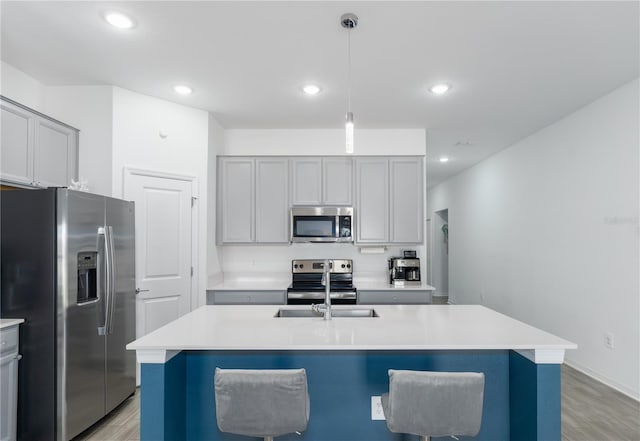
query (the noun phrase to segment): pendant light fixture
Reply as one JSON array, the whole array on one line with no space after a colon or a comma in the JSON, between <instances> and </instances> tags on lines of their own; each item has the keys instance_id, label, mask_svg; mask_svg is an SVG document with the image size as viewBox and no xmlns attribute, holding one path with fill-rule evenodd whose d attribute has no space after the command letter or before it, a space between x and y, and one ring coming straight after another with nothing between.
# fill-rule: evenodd
<instances>
[{"instance_id":1,"label":"pendant light fixture","mask_svg":"<svg viewBox=\"0 0 640 441\"><path fill-rule=\"evenodd\" d=\"M358 23L358 17L352 13L346 13L341 16L341 23L342 27L347 29L348 33L348 45L347 49L348 61L347 96L347 109L345 123L345 134L346 138L345 143L346 154L353 154L354 150L354 125L353 114L351 111L351 46L350 35L351 29L354 29Z\"/></svg>"}]
</instances>

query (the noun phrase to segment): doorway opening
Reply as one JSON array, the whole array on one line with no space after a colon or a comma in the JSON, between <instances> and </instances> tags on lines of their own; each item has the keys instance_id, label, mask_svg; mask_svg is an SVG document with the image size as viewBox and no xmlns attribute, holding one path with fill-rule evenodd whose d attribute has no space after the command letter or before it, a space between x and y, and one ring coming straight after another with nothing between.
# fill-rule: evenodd
<instances>
[{"instance_id":1,"label":"doorway opening","mask_svg":"<svg viewBox=\"0 0 640 441\"><path fill-rule=\"evenodd\" d=\"M436 212L432 224L433 263L432 272L433 285L436 289L433 296L435 303L448 303L449 297L449 232L448 209L444 209Z\"/></svg>"}]
</instances>

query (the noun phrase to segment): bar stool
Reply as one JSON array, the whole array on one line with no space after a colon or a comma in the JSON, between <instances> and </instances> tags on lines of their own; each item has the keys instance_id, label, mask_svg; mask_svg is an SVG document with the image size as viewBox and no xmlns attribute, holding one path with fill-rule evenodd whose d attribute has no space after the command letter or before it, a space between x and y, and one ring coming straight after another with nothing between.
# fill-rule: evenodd
<instances>
[{"instance_id":1,"label":"bar stool","mask_svg":"<svg viewBox=\"0 0 640 441\"><path fill-rule=\"evenodd\" d=\"M464 372L460 373L395 370L389 370L389 393L382 396L381 401L388 429L392 432L419 435L422 441L428 441L431 436L476 436L480 430L483 409L484 373Z\"/></svg>"},{"instance_id":2,"label":"bar stool","mask_svg":"<svg viewBox=\"0 0 640 441\"><path fill-rule=\"evenodd\" d=\"M265 441L273 441L273 437L306 430L309 419L310 406L305 369L265 370L224 369L216 368L214 378L217 425L221 431L244 436L263 437Z\"/></svg>"}]
</instances>

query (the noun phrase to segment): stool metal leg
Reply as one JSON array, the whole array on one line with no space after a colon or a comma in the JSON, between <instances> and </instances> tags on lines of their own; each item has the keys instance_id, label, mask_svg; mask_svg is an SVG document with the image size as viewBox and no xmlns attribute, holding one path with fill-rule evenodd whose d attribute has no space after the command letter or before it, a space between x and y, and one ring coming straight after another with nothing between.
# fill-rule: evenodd
<instances>
[{"instance_id":1,"label":"stool metal leg","mask_svg":"<svg viewBox=\"0 0 640 441\"><path fill-rule=\"evenodd\" d=\"M430 441L430 436L420 436L420 441Z\"/></svg>"},{"instance_id":2,"label":"stool metal leg","mask_svg":"<svg viewBox=\"0 0 640 441\"><path fill-rule=\"evenodd\" d=\"M270 436L266 436L265 438L264 436L264 441L274 441L274 437Z\"/></svg>"}]
</instances>

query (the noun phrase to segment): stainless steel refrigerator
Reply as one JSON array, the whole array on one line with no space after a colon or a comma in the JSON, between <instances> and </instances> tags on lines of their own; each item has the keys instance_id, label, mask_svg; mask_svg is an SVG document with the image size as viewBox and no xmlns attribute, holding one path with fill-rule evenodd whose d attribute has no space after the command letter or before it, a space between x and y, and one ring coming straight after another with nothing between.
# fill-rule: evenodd
<instances>
[{"instance_id":1,"label":"stainless steel refrigerator","mask_svg":"<svg viewBox=\"0 0 640 441\"><path fill-rule=\"evenodd\" d=\"M59 188L53 189L2 191L0 195L1 288L0 307L2 317L20 317L26 319L20 330L20 352L23 356L19 366L18 407L18 440L69 440L91 426L135 392L135 353L125 350L125 345L135 339L134 208L133 202Z\"/></svg>"}]
</instances>

